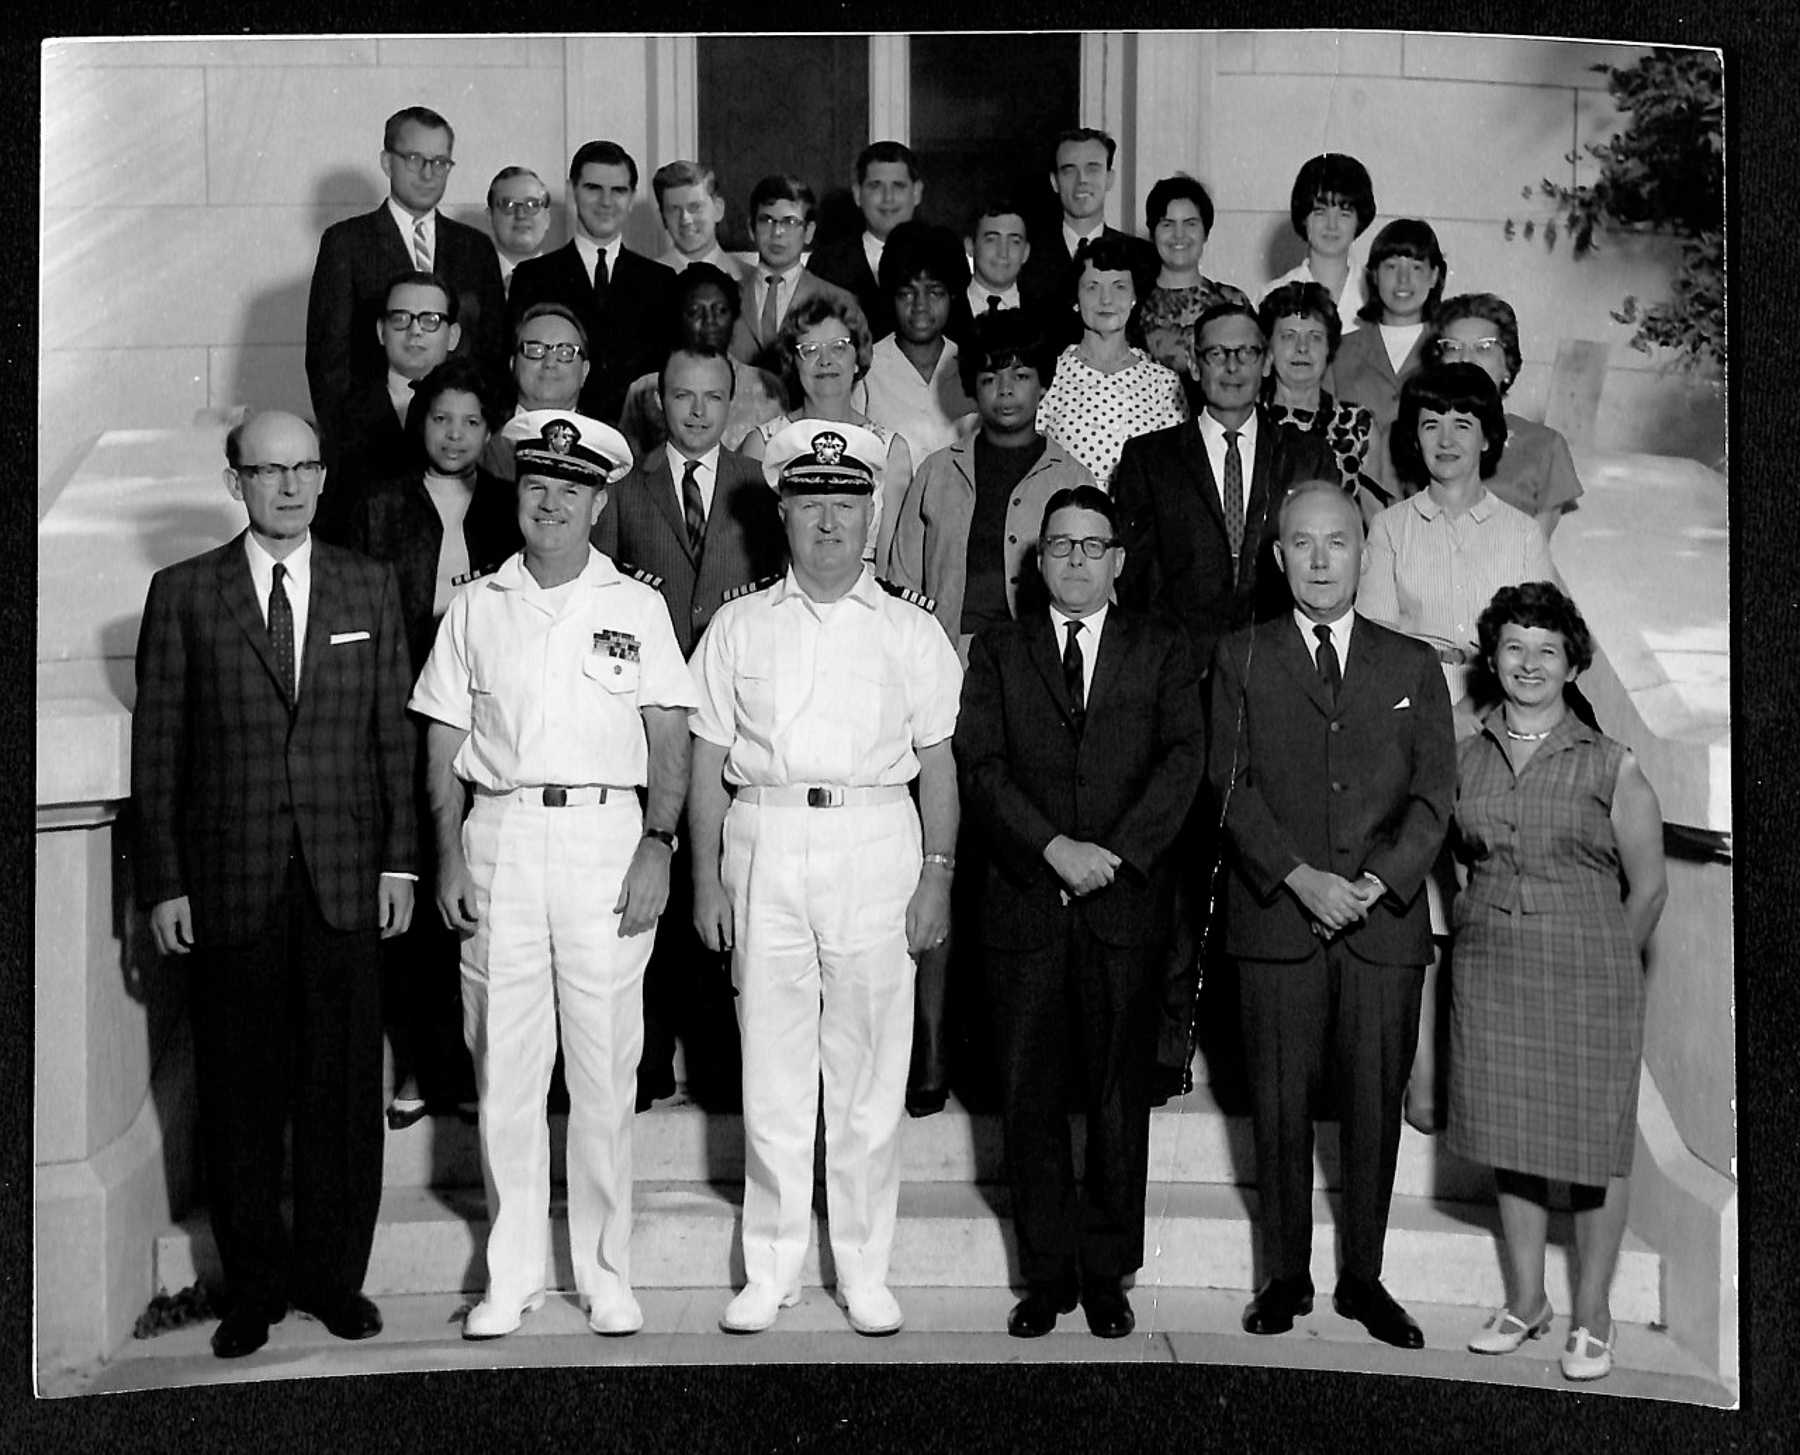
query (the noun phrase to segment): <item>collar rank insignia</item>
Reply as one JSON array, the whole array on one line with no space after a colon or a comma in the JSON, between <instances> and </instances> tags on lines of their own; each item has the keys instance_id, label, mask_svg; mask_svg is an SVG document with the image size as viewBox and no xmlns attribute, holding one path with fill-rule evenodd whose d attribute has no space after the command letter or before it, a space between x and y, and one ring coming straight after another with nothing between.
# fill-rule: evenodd
<instances>
[{"instance_id":1,"label":"collar rank insignia","mask_svg":"<svg viewBox=\"0 0 1800 1455\"><path fill-rule=\"evenodd\" d=\"M777 573L758 580L745 583L730 589L723 593L722 602L728 602L769 588L781 581L785 573Z\"/></svg>"},{"instance_id":2,"label":"collar rank insignia","mask_svg":"<svg viewBox=\"0 0 1800 1455\"><path fill-rule=\"evenodd\" d=\"M620 565L620 573L655 589L660 589L664 578L644 568L633 565Z\"/></svg>"}]
</instances>

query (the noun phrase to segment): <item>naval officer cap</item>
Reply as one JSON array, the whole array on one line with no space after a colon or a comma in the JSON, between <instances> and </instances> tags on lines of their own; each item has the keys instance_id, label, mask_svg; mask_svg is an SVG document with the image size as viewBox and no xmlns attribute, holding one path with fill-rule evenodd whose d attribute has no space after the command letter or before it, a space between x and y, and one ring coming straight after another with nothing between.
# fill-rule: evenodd
<instances>
[{"instance_id":1,"label":"naval officer cap","mask_svg":"<svg viewBox=\"0 0 1800 1455\"><path fill-rule=\"evenodd\" d=\"M785 494L832 494L873 495L876 478L886 459L887 447L871 430L848 422L803 419L786 426L771 439L763 462L766 481Z\"/></svg>"},{"instance_id":2,"label":"naval officer cap","mask_svg":"<svg viewBox=\"0 0 1800 1455\"><path fill-rule=\"evenodd\" d=\"M513 442L517 476L536 475L604 488L630 471L633 461L629 444L618 430L600 421L568 410L540 409L518 414L503 427L502 437Z\"/></svg>"}]
</instances>

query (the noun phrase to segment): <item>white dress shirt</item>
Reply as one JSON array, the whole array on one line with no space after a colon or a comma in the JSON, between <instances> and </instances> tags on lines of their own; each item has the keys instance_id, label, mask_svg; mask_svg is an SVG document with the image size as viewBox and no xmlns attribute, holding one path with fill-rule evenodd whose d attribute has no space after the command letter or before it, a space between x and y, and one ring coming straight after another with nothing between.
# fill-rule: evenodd
<instances>
[{"instance_id":1,"label":"white dress shirt","mask_svg":"<svg viewBox=\"0 0 1800 1455\"><path fill-rule=\"evenodd\" d=\"M414 395L414 385L415 381L390 368L387 374L387 392L400 424L404 426Z\"/></svg>"},{"instance_id":2,"label":"white dress shirt","mask_svg":"<svg viewBox=\"0 0 1800 1455\"><path fill-rule=\"evenodd\" d=\"M710 520L717 477L717 468L722 447L716 445L696 459L695 479L701 496L706 517ZM678 514L685 515L685 505L683 497L683 478L689 457L682 452L672 438L668 443L667 456Z\"/></svg>"},{"instance_id":3,"label":"white dress shirt","mask_svg":"<svg viewBox=\"0 0 1800 1455\"><path fill-rule=\"evenodd\" d=\"M865 230L862 239L864 253L872 275L879 279L880 262L885 248L885 240Z\"/></svg>"},{"instance_id":4,"label":"white dress shirt","mask_svg":"<svg viewBox=\"0 0 1800 1455\"><path fill-rule=\"evenodd\" d=\"M1099 645L1109 604L1103 603L1093 614L1080 618L1072 618L1052 604L1050 611L1058 657L1064 652L1067 639L1067 624L1072 620L1080 620L1081 628L1076 637L1077 648L1082 658L1083 688L1083 706L1090 701Z\"/></svg>"},{"instance_id":5,"label":"white dress shirt","mask_svg":"<svg viewBox=\"0 0 1800 1455\"><path fill-rule=\"evenodd\" d=\"M436 241L436 226L437 214L435 209L420 219L415 217L403 207L390 195L385 205L399 230L407 254L416 267L417 259L414 247L414 230L417 223L423 221L424 233L432 261L432 270L438 270L438 257Z\"/></svg>"},{"instance_id":6,"label":"white dress shirt","mask_svg":"<svg viewBox=\"0 0 1800 1455\"><path fill-rule=\"evenodd\" d=\"M972 312L977 318L989 311L989 297L998 297L1000 301L998 306L1001 311L1018 309L1021 305L1019 290L1016 282L1003 289L993 289L986 285L979 277L975 277L968 288L967 297Z\"/></svg>"},{"instance_id":7,"label":"white dress shirt","mask_svg":"<svg viewBox=\"0 0 1800 1455\"><path fill-rule=\"evenodd\" d=\"M1335 621L1324 624L1330 627L1330 639L1338 661L1340 682L1344 680L1350 639L1355 613L1353 609L1347 608ZM1316 661L1318 642L1314 629L1317 624L1296 607L1292 615L1302 635L1308 656Z\"/></svg>"},{"instance_id":8,"label":"white dress shirt","mask_svg":"<svg viewBox=\"0 0 1800 1455\"><path fill-rule=\"evenodd\" d=\"M1202 409L1197 420L1200 434L1220 497L1221 508L1224 509L1224 492L1226 445L1225 437L1226 427L1207 410ZM1248 418L1237 428L1243 492L1243 516L1248 519L1248 504L1254 467L1259 418L1254 408Z\"/></svg>"},{"instance_id":9,"label":"white dress shirt","mask_svg":"<svg viewBox=\"0 0 1800 1455\"><path fill-rule=\"evenodd\" d=\"M1096 240L1103 234L1105 225L1103 218L1097 218L1094 227L1087 233L1076 232L1070 225L1065 214L1061 226L1062 236L1069 255L1072 260L1082 243Z\"/></svg>"},{"instance_id":10,"label":"white dress shirt","mask_svg":"<svg viewBox=\"0 0 1800 1455\"><path fill-rule=\"evenodd\" d=\"M279 562L287 571L284 589L290 605L294 631L294 658L295 678L292 694L297 699L303 672L304 649L310 601L311 536L309 531L302 543ZM266 627L268 623L268 604L276 561L252 531L246 534L246 552L259 611Z\"/></svg>"},{"instance_id":11,"label":"white dress shirt","mask_svg":"<svg viewBox=\"0 0 1800 1455\"><path fill-rule=\"evenodd\" d=\"M774 273L759 261L756 266L753 288L754 313L750 322L752 327L760 327L767 290L771 286L768 280L772 275L775 279L776 297L776 318L778 322L784 318L792 303L802 265L797 262L782 273ZM765 342L773 343L772 339Z\"/></svg>"},{"instance_id":12,"label":"white dress shirt","mask_svg":"<svg viewBox=\"0 0 1800 1455\"><path fill-rule=\"evenodd\" d=\"M604 245L577 230L573 238L588 278L593 279L596 263L602 252L606 258L606 273L609 284L616 276L619 254L622 247L622 233Z\"/></svg>"}]
</instances>

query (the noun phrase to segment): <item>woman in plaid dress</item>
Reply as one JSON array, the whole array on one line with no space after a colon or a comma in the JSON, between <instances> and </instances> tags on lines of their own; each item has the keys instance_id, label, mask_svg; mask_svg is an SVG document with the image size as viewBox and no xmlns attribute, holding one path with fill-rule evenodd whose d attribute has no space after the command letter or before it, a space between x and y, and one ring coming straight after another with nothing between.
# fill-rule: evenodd
<instances>
[{"instance_id":1,"label":"woman in plaid dress","mask_svg":"<svg viewBox=\"0 0 1800 1455\"><path fill-rule=\"evenodd\" d=\"M1564 704L1563 686L1593 661L1592 639L1574 604L1551 582L1501 588L1478 620L1479 653L1498 680L1504 699L1460 746L1456 823L1470 878L1456 905L1447 1146L1459 1155L1495 1167L1512 1296L1469 1343L1475 1352L1506 1353L1547 1331L1554 1316L1544 1286L1548 1181L1570 1182L1579 1264L1571 1331L1560 1363L1569 1379L1601 1378L1613 1363L1609 1290L1625 1226L1644 1015L1642 955L1667 896L1660 811L1654 791L1624 747L1582 723Z\"/></svg>"}]
</instances>

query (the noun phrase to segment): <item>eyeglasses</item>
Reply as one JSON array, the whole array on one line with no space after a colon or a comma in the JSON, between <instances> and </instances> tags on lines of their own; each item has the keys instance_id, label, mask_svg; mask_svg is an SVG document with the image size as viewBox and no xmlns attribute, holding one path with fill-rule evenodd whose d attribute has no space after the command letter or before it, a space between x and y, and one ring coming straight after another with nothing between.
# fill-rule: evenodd
<instances>
[{"instance_id":1,"label":"eyeglasses","mask_svg":"<svg viewBox=\"0 0 1800 1455\"><path fill-rule=\"evenodd\" d=\"M398 308L386 310L384 317L387 326L398 332L409 331L415 320L422 331L429 334L437 332L449 319L446 313L435 311L417 312Z\"/></svg>"},{"instance_id":2,"label":"eyeglasses","mask_svg":"<svg viewBox=\"0 0 1800 1455\"><path fill-rule=\"evenodd\" d=\"M841 338L829 342L811 341L799 343L794 351L801 358L809 362L816 362L823 355L829 355L832 360L841 360L853 352L855 348L855 342L849 338Z\"/></svg>"},{"instance_id":3,"label":"eyeglasses","mask_svg":"<svg viewBox=\"0 0 1800 1455\"><path fill-rule=\"evenodd\" d=\"M287 475L292 474L301 484L309 486L317 484L323 476L325 468L321 460L301 460L291 465L269 462L233 467L240 479L252 481L268 487L279 487Z\"/></svg>"},{"instance_id":4,"label":"eyeglasses","mask_svg":"<svg viewBox=\"0 0 1800 1455\"><path fill-rule=\"evenodd\" d=\"M585 355L585 350L578 344L565 342L553 344L536 340L524 340L517 345L517 352L528 360L539 361L551 356L558 363L568 364Z\"/></svg>"},{"instance_id":5,"label":"eyeglasses","mask_svg":"<svg viewBox=\"0 0 1800 1455\"><path fill-rule=\"evenodd\" d=\"M1491 336L1472 341L1443 338L1437 341L1437 352L1440 359L1446 362L1486 360L1504 352L1502 339Z\"/></svg>"},{"instance_id":6,"label":"eyeglasses","mask_svg":"<svg viewBox=\"0 0 1800 1455\"><path fill-rule=\"evenodd\" d=\"M771 215L764 213L757 216L754 221L754 226L758 229L766 229L776 232L792 231L800 229L806 225L806 219L802 216Z\"/></svg>"},{"instance_id":7,"label":"eyeglasses","mask_svg":"<svg viewBox=\"0 0 1800 1455\"><path fill-rule=\"evenodd\" d=\"M1041 543L1044 553L1054 559L1064 559L1071 556L1075 548L1079 546L1084 556L1090 560L1098 560L1109 550L1118 545L1117 540L1112 538L1094 537L1077 538L1063 535L1045 537Z\"/></svg>"},{"instance_id":8,"label":"eyeglasses","mask_svg":"<svg viewBox=\"0 0 1800 1455\"><path fill-rule=\"evenodd\" d=\"M1254 345L1228 346L1213 345L1198 351L1198 360L1211 368L1218 368L1228 361L1234 365L1253 364L1260 362L1266 352L1265 346L1259 343Z\"/></svg>"},{"instance_id":9,"label":"eyeglasses","mask_svg":"<svg viewBox=\"0 0 1800 1455\"><path fill-rule=\"evenodd\" d=\"M429 156L416 152L402 152L389 150L389 154L399 160L407 171L428 177L449 173L456 163L448 156Z\"/></svg>"},{"instance_id":10,"label":"eyeglasses","mask_svg":"<svg viewBox=\"0 0 1800 1455\"><path fill-rule=\"evenodd\" d=\"M507 200L498 200L492 204L495 209L510 214L516 218L530 217L549 208L551 201L547 198L527 198Z\"/></svg>"}]
</instances>

